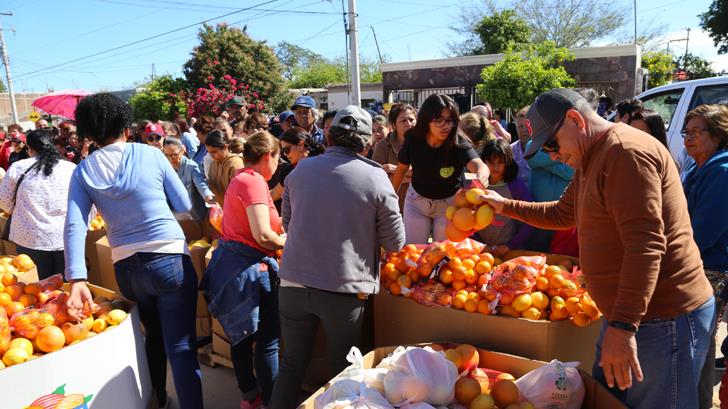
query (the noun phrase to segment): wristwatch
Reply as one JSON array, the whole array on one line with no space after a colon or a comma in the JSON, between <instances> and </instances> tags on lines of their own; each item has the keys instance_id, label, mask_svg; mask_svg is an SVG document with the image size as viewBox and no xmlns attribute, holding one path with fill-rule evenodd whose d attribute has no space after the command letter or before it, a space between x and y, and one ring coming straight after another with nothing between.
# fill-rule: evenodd
<instances>
[{"instance_id":1,"label":"wristwatch","mask_svg":"<svg viewBox=\"0 0 728 409\"><path fill-rule=\"evenodd\" d=\"M634 324L616 321L610 321L608 324L609 326L626 331L634 333L636 333L638 329L638 326Z\"/></svg>"}]
</instances>

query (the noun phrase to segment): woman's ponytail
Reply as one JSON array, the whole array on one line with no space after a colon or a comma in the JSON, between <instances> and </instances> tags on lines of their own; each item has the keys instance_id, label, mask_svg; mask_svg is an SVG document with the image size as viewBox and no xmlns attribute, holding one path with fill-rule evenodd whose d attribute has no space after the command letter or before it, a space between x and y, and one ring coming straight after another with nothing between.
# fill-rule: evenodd
<instances>
[{"instance_id":1,"label":"woman's ponytail","mask_svg":"<svg viewBox=\"0 0 728 409\"><path fill-rule=\"evenodd\" d=\"M45 176L49 176L51 175L56 164L58 164L62 158L56 149L53 142L54 134L50 129L39 129L28 132L27 139L27 146L36 153L36 157L39 164L37 171L42 170Z\"/></svg>"}]
</instances>

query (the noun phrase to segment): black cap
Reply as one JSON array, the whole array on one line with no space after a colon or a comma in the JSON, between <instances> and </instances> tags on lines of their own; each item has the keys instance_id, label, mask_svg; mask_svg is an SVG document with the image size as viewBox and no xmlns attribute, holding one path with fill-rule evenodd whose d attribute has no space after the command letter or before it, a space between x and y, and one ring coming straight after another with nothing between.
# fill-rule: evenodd
<instances>
[{"instance_id":1,"label":"black cap","mask_svg":"<svg viewBox=\"0 0 728 409\"><path fill-rule=\"evenodd\" d=\"M536 154L541 147L553 136L559 123L569 110L582 107L586 100L578 93L572 89L556 88L539 95L529 109L526 115L532 131L532 140L524 155L527 159Z\"/></svg>"}]
</instances>

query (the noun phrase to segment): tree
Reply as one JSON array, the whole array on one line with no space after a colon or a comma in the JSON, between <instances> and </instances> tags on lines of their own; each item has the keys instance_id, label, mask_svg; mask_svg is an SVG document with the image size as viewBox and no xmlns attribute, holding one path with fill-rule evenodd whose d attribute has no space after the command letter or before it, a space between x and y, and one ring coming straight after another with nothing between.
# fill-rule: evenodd
<instances>
[{"instance_id":1,"label":"tree","mask_svg":"<svg viewBox=\"0 0 728 409\"><path fill-rule=\"evenodd\" d=\"M186 115L187 111L187 104L184 96L184 92L187 88L188 84L183 78L174 78L169 75L165 75L157 78L150 82L141 86L142 89L131 97L129 101L133 111L134 119L138 121L145 119L154 121L163 120L172 120L177 114Z\"/></svg>"},{"instance_id":2,"label":"tree","mask_svg":"<svg viewBox=\"0 0 728 409\"><path fill-rule=\"evenodd\" d=\"M713 77L718 74L713 70L710 62L702 58L691 53L687 53L689 54L679 56L674 60L675 68L686 72L686 80L698 79L703 78Z\"/></svg>"},{"instance_id":3,"label":"tree","mask_svg":"<svg viewBox=\"0 0 728 409\"><path fill-rule=\"evenodd\" d=\"M200 44L193 49L191 58L184 64L183 71L190 85L195 88L204 88L211 84L218 86L224 86L226 81L224 77L228 75L245 84L258 93L261 100L266 101L283 91L283 78L281 74L279 61L271 48L264 42L255 41L248 36L245 31L225 24L220 24L215 27L205 24L199 33Z\"/></svg>"},{"instance_id":4,"label":"tree","mask_svg":"<svg viewBox=\"0 0 728 409\"><path fill-rule=\"evenodd\" d=\"M501 53L514 46L528 43L530 35L530 31L528 26L524 20L518 17L515 11L507 9L485 17L473 28L480 38L481 46L473 50L473 54L492 54Z\"/></svg>"},{"instance_id":5,"label":"tree","mask_svg":"<svg viewBox=\"0 0 728 409\"><path fill-rule=\"evenodd\" d=\"M544 42L539 44L530 44L518 49L509 50L501 61L491 66L485 67L481 73L482 83L477 85L478 96L499 108L510 108L516 110L532 103L539 94L553 88L574 86L575 81L566 71L562 64L575 58L566 48L559 48L552 42Z\"/></svg>"},{"instance_id":6,"label":"tree","mask_svg":"<svg viewBox=\"0 0 728 409\"><path fill-rule=\"evenodd\" d=\"M713 0L707 12L700 14L700 26L706 31L713 40L716 47L719 47L718 53L721 54L728 53L728 0Z\"/></svg>"},{"instance_id":7,"label":"tree","mask_svg":"<svg viewBox=\"0 0 728 409\"><path fill-rule=\"evenodd\" d=\"M641 66L649 71L648 87L651 88L663 85L669 83L672 78L672 73L674 68L673 57L671 54L663 52L645 52L642 57L642 61Z\"/></svg>"},{"instance_id":8,"label":"tree","mask_svg":"<svg viewBox=\"0 0 728 409\"><path fill-rule=\"evenodd\" d=\"M349 74L344 56L333 60L327 60L316 62L307 67L301 67L294 69L293 78L289 84L289 88L323 88L331 84L343 83L347 82ZM360 63L360 79L361 83L373 83L382 81L382 76L379 63L363 59Z\"/></svg>"},{"instance_id":9,"label":"tree","mask_svg":"<svg viewBox=\"0 0 728 409\"><path fill-rule=\"evenodd\" d=\"M274 50L283 68L282 73L285 78L290 81L294 79L294 71L301 68L305 69L317 63L326 62L326 59L322 56L302 47L285 41L281 41L276 46Z\"/></svg>"}]
</instances>

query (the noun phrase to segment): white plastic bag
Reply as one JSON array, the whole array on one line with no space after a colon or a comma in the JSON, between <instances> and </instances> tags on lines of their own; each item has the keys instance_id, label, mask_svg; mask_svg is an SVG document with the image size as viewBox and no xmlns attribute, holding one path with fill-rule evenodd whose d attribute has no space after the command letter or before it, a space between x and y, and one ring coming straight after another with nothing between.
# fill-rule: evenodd
<instances>
[{"instance_id":1,"label":"white plastic bag","mask_svg":"<svg viewBox=\"0 0 728 409\"><path fill-rule=\"evenodd\" d=\"M580 409L585 395L585 386L577 368L578 362L563 363L554 359L550 363L534 370L519 378L516 383L521 395L534 405L535 409Z\"/></svg>"},{"instance_id":2,"label":"white plastic bag","mask_svg":"<svg viewBox=\"0 0 728 409\"><path fill-rule=\"evenodd\" d=\"M348 367L333 380L335 382L338 380L349 379L364 383L367 386L375 389L384 395L384 390L383 383L384 377L389 370L388 368L365 368L363 357L360 351L357 347L352 347L345 359L352 364Z\"/></svg>"},{"instance_id":3,"label":"white plastic bag","mask_svg":"<svg viewBox=\"0 0 728 409\"><path fill-rule=\"evenodd\" d=\"M376 367L377 368L390 370L394 361L396 361L400 356L406 352L407 348L399 346L390 354L379 363ZM412 349L413 347L408 348Z\"/></svg>"},{"instance_id":4,"label":"white plastic bag","mask_svg":"<svg viewBox=\"0 0 728 409\"><path fill-rule=\"evenodd\" d=\"M443 353L428 348L412 348L407 350L391 363L390 370L384 377L384 384L385 396L389 402L396 406L401 406L408 403L425 402L434 405L448 405L454 398L454 385L458 378L457 369L453 363L445 358Z\"/></svg>"},{"instance_id":5,"label":"white plastic bag","mask_svg":"<svg viewBox=\"0 0 728 409\"><path fill-rule=\"evenodd\" d=\"M348 379L344 379L333 384L321 395L315 399L315 409L394 409L384 397L379 392L372 388L367 387L363 383Z\"/></svg>"},{"instance_id":6,"label":"white plastic bag","mask_svg":"<svg viewBox=\"0 0 728 409\"><path fill-rule=\"evenodd\" d=\"M435 407L425 402L416 402L414 403L409 403L399 407L399 409L436 409Z\"/></svg>"}]
</instances>

